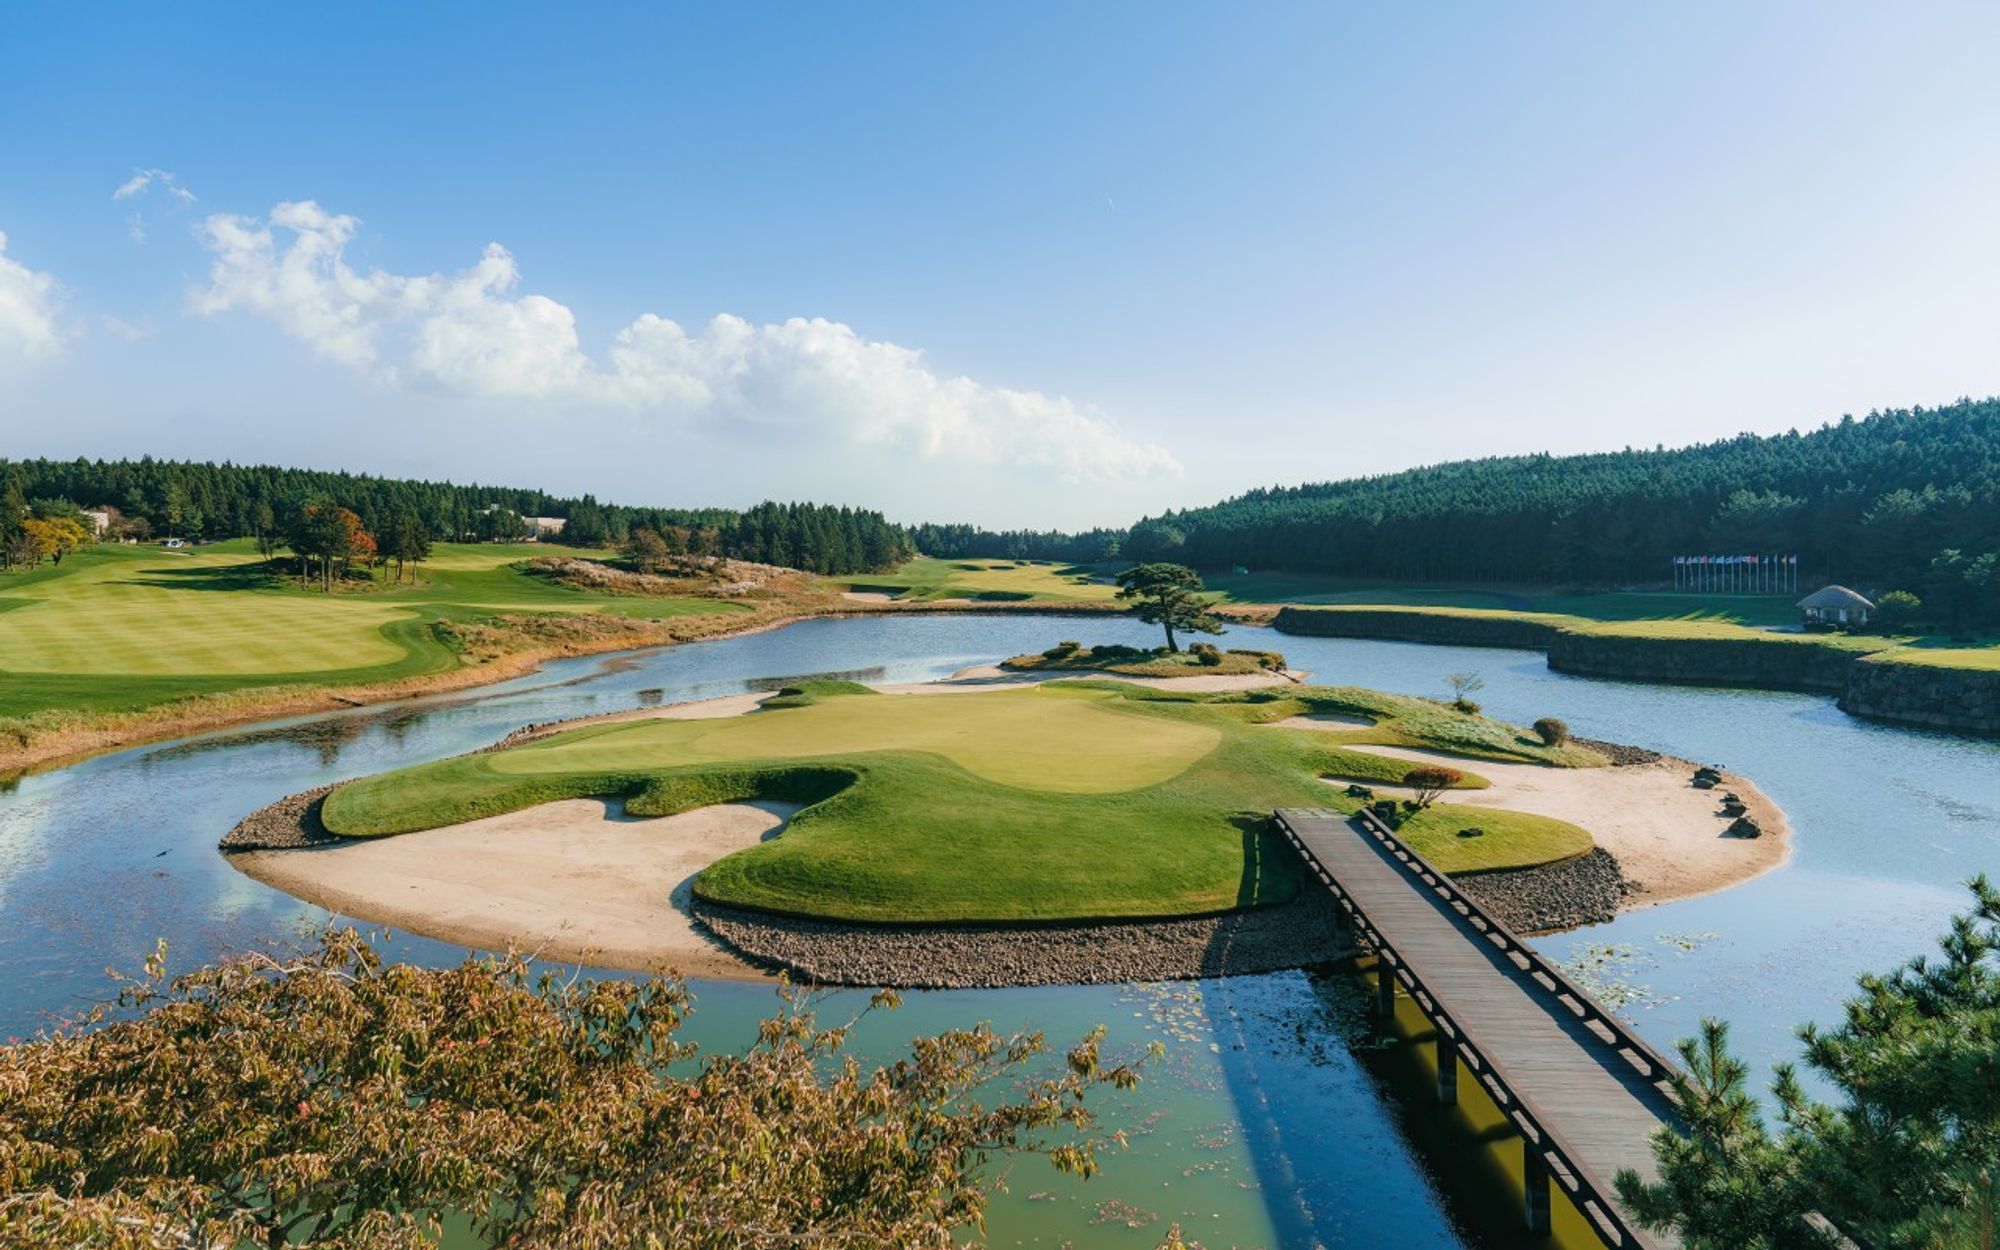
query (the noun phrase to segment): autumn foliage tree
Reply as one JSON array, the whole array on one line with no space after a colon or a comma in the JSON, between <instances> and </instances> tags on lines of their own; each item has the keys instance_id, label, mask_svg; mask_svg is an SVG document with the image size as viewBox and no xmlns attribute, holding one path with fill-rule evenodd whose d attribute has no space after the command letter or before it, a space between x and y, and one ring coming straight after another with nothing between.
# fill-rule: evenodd
<instances>
[{"instance_id":1,"label":"autumn foliage tree","mask_svg":"<svg viewBox=\"0 0 2000 1250\"><path fill-rule=\"evenodd\" d=\"M287 543L300 558L301 579L305 578L316 564L323 589L330 591L337 570L344 570L349 561L357 557L372 560L376 550L374 541L353 511L323 500L303 507L292 525Z\"/></svg>"},{"instance_id":2,"label":"autumn foliage tree","mask_svg":"<svg viewBox=\"0 0 2000 1250\"><path fill-rule=\"evenodd\" d=\"M252 955L168 979L162 951L123 992L118 1012L101 1011L36 1040L0 1048L0 1246L308 1246L405 1250L432 1247L447 1218L470 1224L480 1244L570 1250L607 1246L946 1249L979 1222L993 1178L980 1166L995 1157L1039 1153L1061 1171L1088 1177L1109 1142L1088 1106L1091 1091L1135 1084L1137 1065L1106 1063L1099 1029L1057 1061L1038 1032L1004 1036L983 1025L914 1040L903 1059L871 1069L844 1052L859 1016L827 1028L815 1020L813 998L790 989L745 1052L701 1055L679 1036L692 1002L678 979L597 980L535 972L517 956L433 969L386 963L367 939L347 929L294 959ZM883 991L862 1014L895 1006L896 995Z\"/></svg>"},{"instance_id":3,"label":"autumn foliage tree","mask_svg":"<svg viewBox=\"0 0 2000 1250\"><path fill-rule=\"evenodd\" d=\"M1402 783L1414 791L1414 800L1420 810L1429 807L1446 791L1462 783L1464 775L1461 771L1444 766L1422 766L1405 772Z\"/></svg>"}]
</instances>

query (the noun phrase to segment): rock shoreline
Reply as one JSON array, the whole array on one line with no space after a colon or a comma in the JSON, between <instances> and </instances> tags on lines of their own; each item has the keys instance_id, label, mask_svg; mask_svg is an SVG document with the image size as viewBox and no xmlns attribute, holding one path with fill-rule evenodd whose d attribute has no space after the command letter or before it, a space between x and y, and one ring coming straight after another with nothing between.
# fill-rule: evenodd
<instances>
[{"instance_id":1,"label":"rock shoreline","mask_svg":"<svg viewBox=\"0 0 2000 1250\"><path fill-rule=\"evenodd\" d=\"M1625 876L1615 857L1600 846L1575 859L1523 869L1508 869L1454 876L1453 883L1517 934L1548 933L1613 920L1625 899L1637 889Z\"/></svg>"},{"instance_id":2,"label":"rock shoreline","mask_svg":"<svg viewBox=\"0 0 2000 1250\"><path fill-rule=\"evenodd\" d=\"M322 802L334 787L329 785L287 796L252 813L237 824L220 841L217 848L225 854L267 850L294 850L337 844L349 840L326 829L321 819Z\"/></svg>"},{"instance_id":3,"label":"rock shoreline","mask_svg":"<svg viewBox=\"0 0 2000 1250\"><path fill-rule=\"evenodd\" d=\"M1149 921L1063 922L1024 927L987 925L850 925L727 908L695 899L690 911L702 925L745 960L815 984L933 989L991 988L1190 979L1251 974L1332 963L1355 953L1336 919L1337 906L1329 892L1308 886L1291 903L1211 917Z\"/></svg>"}]
</instances>

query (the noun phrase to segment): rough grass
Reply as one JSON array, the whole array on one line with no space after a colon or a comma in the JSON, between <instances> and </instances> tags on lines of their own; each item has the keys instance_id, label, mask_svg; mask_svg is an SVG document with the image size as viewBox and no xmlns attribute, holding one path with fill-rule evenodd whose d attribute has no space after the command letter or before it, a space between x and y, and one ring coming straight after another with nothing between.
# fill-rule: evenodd
<instances>
[{"instance_id":1,"label":"rough grass","mask_svg":"<svg viewBox=\"0 0 2000 1250\"><path fill-rule=\"evenodd\" d=\"M1386 761L1339 747L1341 741L1388 741L1477 750L1493 758L1600 762L1588 753L1527 748L1520 730L1386 696L1309 689L1274 700L1164 693L1110 682L1079 682L963 695L856 697L826 688L798 705L721 720L651 720L582 727L512 749L449 760L348 783L332 793L323 812L329 828L352 836L378 836L453 823L567 797L626 795L635 812L662 813L730 798L789 797L810 803L783 837L720 860L697 879L697 893L716 902L819 917L866 921L1005 921L1191 915L1286 901L1299 887L1297 860L1269 830L1269 812L1280 805L1355 807L1324 779L1354 760ZM1473 840L1415 822L1446 871L1547 862L1588 851L1589 835L1560 821L1459 807L1456 814L1491 831ZM1365 703L1386 715L1382 723L1347 734L1269 728L1268 722L1303 709Z\"/></svg>"}]
</instances>

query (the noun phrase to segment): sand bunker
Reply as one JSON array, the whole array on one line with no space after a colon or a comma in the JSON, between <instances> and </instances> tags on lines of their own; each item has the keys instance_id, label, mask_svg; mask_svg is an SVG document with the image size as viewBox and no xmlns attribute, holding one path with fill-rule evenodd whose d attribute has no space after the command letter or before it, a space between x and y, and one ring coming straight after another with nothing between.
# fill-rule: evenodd
<instances>
[{"instance_id":1,"label":"sand bunker","mask_svg":"<svg viewBox=\"0 0 2000 1250\"><path fill-rule=\"evenodd\" d=\"M1309 713L1291 717L1271 723L1276 727L1313 730L1336 731L1372 727L1377 723L1372 717L1329 712L1325 713Z\"/></svg>"},{"instance_id":2,"label":"sand bunker","mask_svg":"<svg viewBox=\"0 0 2000 1250\"><path fill-rule=\"evenodd\" d=\"M1669 758L1652 764L1579 769L1465 758L1428 750L1367 744L1346 744L1349 749L1423 763L1440 763L1482 776L1492 783L1489 789L1449 792L1440 802L1526 812L1558 818L1589 831L1600 846L1616 857L1627 878L1639 888L1629 906L1645 906L1703 894L1736 885L1782 864L1790 854L1789 829L1781 810L1744 778L1725 774L1724 785L1708 792L1691 787L1692 764ZM1754 839L1726 834L1732 819L1720 811L1722 792L1738 793L1764 832ZM1391 793L1399 788L1376 785L1376 789Z\"/></svg>"},{"instance_id":3,"label":"sand bunker","mask_svg":"<svg viewBox=\"0 0 2000 1250\"><path fill-rule=\"evenodd\" d=\"M549 959L648 972L677 971L689 976L752 978L764 975L723 949L691 920L687 908L693 877L715 860L779 834L798 807L765 801L720 805L659 819L627 818L620 803L593 799L559 801L509 814L431 830L304 850L262 851L231 857L246 874L340 915L482 949L521 948Z\"/></svg>"}]
</instances>

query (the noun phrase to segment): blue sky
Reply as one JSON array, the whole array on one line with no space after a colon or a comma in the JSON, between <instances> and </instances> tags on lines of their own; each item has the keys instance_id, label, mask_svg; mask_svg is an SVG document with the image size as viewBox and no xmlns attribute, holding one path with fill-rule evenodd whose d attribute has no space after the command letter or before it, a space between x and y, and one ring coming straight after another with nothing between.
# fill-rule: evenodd
<instances>
[{"instance_id":1,"label":"blue sky","mask_svg":"<svg viewBox=\"0 0 2000 1250\"><path fill-rule=\"evenodd\" d=\"M317 11L209 6L10 6L0 13L0 234L0 454L223 457L530 484L635 502L744 504L769 495L870 504L897 516L1033 526L1113 523L1263 485L1368 473L1460 455L1680 443L2000 390L2000 81L1989 68L2000 16L1993 6L1211 5L550 7L430 4Z\"/></svg>"}]
</instances>

